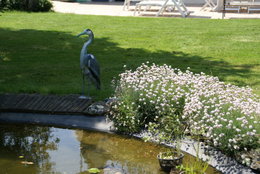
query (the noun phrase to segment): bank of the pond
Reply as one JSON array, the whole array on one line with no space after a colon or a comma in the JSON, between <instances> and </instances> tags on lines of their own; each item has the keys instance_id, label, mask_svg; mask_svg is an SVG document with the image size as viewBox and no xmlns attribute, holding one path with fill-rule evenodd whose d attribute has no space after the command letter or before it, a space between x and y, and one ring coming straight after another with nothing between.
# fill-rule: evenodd
<instances>
[{"instance_id":1,"label":"bank of the pond","mask_svg":"<svg viewBox=\"0 0 260 174\"><path fill-rule=\"evenodd\" d=\"M243 165L242 165L232 158L227 156L218 150L214 149L216 148L208 147L206 148L205 144L194 140L192 139L184 138L186 139L182 140L180 149L185 152L191 155L195 156L199 155L197 156L204 161L208 161L208 162L211 166L224 174L253 174L258 173L247 167ZM175 148L174 147L176 146L173 144L165 144L166 146ZM134 136L141 138L145 135L139 134Z\"/></svg>"},{"instance_id":2,"label":"bank of the pond","mask_svg":"<svg viewBox=\"0 0 260 174\"><path fill-rule=\"evenodd\" d=\"M26 113L22 113L0 112L0 123L31 124L35 124L53 126L63 127L70 128L76 128L88 130L92 130L112 133L111 129L109 128L113 125L112 124L111 122L107 122L105 117L103 116L94 116L96 117L91 116L81 115L60 115L42 114Z\"/></svg>"},{"instance_id":3,"label":"bank of the pond","mask_svg":"<svg viewBox=\"0 0 260 174\"><path fill-rule=\"evenodd\" d=\"M0 123L15 123L48 125L65 127L72 128L76 128L94 130L104 132L112 132L111 129L112 123L106 121L106 117L102 116L95 116L97 117L82 115L55 115L43 114L21 113L14 113L2 112L0 115ZM211 150L206 152L202 146L200 146L199 155L200 159L209 159L208 163L219 171L225 174L234 174L238 173L243 174L252 174L256 173L249 168L240 164L233 159L212 148ZM198 142L191 140L186 139L182 143L181 150L190 154L196 157L196 152L195 148L198 147ZM138 138L142 138L142 134L138 134L140 135L133 135ZM174 146L170 144L165 145L172 147Z\"/></svg>"}]
</instances>

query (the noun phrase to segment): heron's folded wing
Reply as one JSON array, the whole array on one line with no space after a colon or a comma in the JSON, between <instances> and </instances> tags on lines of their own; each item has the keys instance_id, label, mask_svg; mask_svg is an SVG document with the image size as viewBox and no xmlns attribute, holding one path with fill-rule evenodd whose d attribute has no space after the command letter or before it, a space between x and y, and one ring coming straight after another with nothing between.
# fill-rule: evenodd
<instances>
[{"instance_id":1,"label":"heron's folded wing","mask_svg":"<svg viewBox=\"0 0 260 174\"><path fill-rule=\"evenodd\" d=\"M100 69L99 65L97 61L93 55L89 55L91 56L88 60L88 65L87 65L91 73L91 74L93 77L94 82L97 88L100 89Z\"/></svg>"}]
</instances>

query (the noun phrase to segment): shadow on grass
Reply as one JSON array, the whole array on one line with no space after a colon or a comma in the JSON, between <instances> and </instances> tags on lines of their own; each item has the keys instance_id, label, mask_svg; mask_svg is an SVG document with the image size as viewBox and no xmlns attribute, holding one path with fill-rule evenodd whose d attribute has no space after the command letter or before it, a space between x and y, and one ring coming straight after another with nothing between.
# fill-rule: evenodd
<instances>
[{"instance_id":1,"label":"shadow on grass","mask_svg":"<svg viewBox=\"0 0 260 174\"><path fill-rule=\"evenodd\" d=\"M0 30L0 70L0 93L39 93L48 94L53 93L58 94L75 93L79 93L81 88L81 74L79 66L79 54L82 46L86 38L78 38L70 33L53 31L29 30L13 30L6 28ZM89 48L89 52L95 55L101 66L101 72L102 92L91 89L91 95L95 96L100 99L110 96L112 92L110 85L112 79L124 70L122 65L127 65L127 69L134 69L142 63L147 61L159 64L169 64L184 71L189 66L194 73L203 72L210 75L217 76L223 81L227 80L232 83L241 86L249 85L254 88L260 84L256 81L244 82L248 79L257 79L257 74L252 70L260 65L253 64L249 64L237 66L224 61L214 61L212 57L204 57L177 51L173 49L171 52L162 50L154 51L150 51L144 48L121 48L118 43L112 42L109 37L100 39L97 35L94 42Z\"/></svg>"}]
</instances>

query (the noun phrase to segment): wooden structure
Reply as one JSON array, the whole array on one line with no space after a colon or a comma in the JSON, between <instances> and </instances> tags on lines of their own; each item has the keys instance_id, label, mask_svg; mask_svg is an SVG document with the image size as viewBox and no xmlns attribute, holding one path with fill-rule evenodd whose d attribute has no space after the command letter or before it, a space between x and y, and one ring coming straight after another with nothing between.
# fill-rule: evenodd
<instances>
[{"instance_id":1,"label":"wooden structure","mask_svg":"<svg viewBox=\"0 0 260 174\"><path fill-rule=\"evenodd\" d=\"M0 95L0 112L28 112L56 114L83 114L85 109L93 102L91 100L81 99L79 99L79 95L67 95L63 96L53 95L28 94L2 94L4 95Z\"/></svg>"}]
</instances>

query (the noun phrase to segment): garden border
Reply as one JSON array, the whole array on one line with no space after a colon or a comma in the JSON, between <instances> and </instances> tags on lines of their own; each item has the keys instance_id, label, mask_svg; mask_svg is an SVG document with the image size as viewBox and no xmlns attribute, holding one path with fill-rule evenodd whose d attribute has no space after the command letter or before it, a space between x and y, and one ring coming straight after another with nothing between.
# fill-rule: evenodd
<instances>
[{"instance_id":1,"label":"garden border","mask_svg":"<svg viewBox=\"0 0 260 174\"><path fill-rule=\"evenodd\" d=\"M0 123L4 123L25 124L36 124L48 126L53 126L69 128L75 128L91 130L105 132L110 133L114 133L109 129L112 125L111 121L110 123L106 122L106 120L104 116L98 116L92 117L94 116L76 115L57 115L47 114L31 113L27 113L5 112L0 112Z\"/></svg>"},{"instance_id":2,"label":"garden border","mask_svg":"<svg viewBox=\"0 0 260 174\"><path fill-rule=\"evenodd\" d=\"M255 172L251 169L250 168L239 163L235 160L232 158L225 155L221 152L212 147L206 148L205 149L205 144L191 139L185 138L187 139L182 140L180 149L185 152L191 155L196 157L198 152L198 158L206 162L207 161L209 165L210 165L217 170L223 173L224 174L253 174L257 173ZM169 147L177 147L173 144L171 144L161 143ZM144 135L140 134L136 134L133 136L140 138L144 137ZM199 150L195 149L199 146Z\"/></svg>"}]
</instances>

